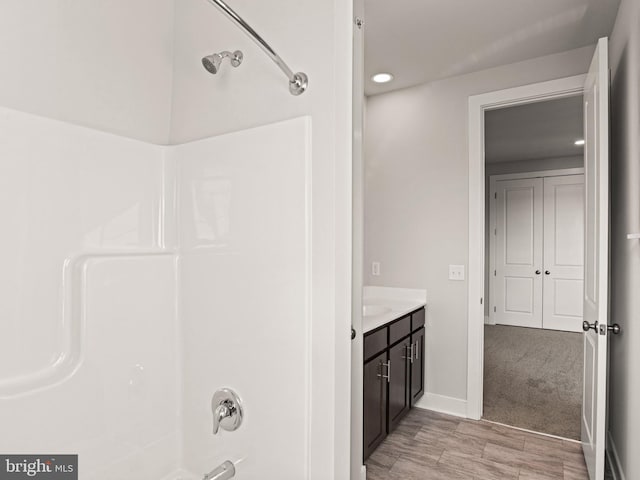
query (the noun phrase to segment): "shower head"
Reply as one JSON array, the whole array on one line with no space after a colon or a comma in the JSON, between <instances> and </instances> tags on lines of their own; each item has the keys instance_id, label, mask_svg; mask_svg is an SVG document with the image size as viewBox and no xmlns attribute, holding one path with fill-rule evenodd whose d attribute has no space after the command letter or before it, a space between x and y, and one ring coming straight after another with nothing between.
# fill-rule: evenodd
<instances>
[{"instance_id":1,"label":"shower head","mask_svg":"<svg viewBox=\"0 0 640 480\"><path fill-rule=\"evenodd\" d=\"M213 55L206 56L202 58L202 64L206 70L213 74L217 73L222 60L222 57L218 54L211 54Z\"/></svg>"},{"instance_id":2,"label":"shower head","mask_svg":"<svg viewBox=\"0 0 640 480\"><path fill-rule=\"evenodd\" d=\"M217 74L221 65L223 58L229 58L230 62L233 67L238 67L242 63L243 57L243 52L237 50L232 53L228 51L225 51L206 56L202 58L202 63L205 69L212 74Z\"/></svg>"}]
</instances>

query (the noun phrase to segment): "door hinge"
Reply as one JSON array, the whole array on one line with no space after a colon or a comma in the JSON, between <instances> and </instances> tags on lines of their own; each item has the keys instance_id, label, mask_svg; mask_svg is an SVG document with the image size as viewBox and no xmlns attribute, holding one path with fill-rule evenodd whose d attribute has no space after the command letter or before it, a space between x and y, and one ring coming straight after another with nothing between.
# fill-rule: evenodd
<instances>
[{"instance_id":1,"label":"door hinge","mask_svg":"<svg viewBox=\"0 0 640 480\"><path fill-rule=\"evenodd\" d=\"M496 306L494 306L493 309L494 313L497 312Z\"/></svg>"},{"instance_id":2,"label":"door hinge","mask_svg":"<svg viewBox=\"0 0 640 480\"><path fill-rule=\"evenodd\" d=\"M480 301L481 306L483 303L483 299L481 296Z\"/></svg>"},{"instance_id":3,"label":"door hinge","mask_svg":"<svg viewBox=\"0 0 640 480\"><path fill-rule=\"evenodd\" d=\"M494 235L497 236L497 228L495 228L494 231Z\"/></svg>"},{"instance_id":4,"label":"door hinge","mask_svg":"<svg viewBox=\"0 0 640 480\"><path fill-rule=\"evenodd\" d=\"M494 198L497 199L497 192L494 193Z\"/></svg>"},{"instance_id":5,"label":"door hinge","mask_svg":"<svg viewBox=\"0 0 640 480\"><path fill-rule=\"evenodd\" d=\"M494 276L497 276L497 270L494 270Z\"/></svg>"}]
</instances>

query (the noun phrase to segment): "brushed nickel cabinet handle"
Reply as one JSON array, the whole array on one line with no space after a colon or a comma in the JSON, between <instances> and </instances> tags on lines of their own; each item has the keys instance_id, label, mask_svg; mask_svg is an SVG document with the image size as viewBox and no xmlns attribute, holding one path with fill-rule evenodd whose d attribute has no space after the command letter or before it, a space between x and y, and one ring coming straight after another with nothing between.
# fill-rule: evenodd
<instances>
[{"instance_id":1,"label":"brushed nickel cabinet handle","mask_svg":"<svg viewBox=\"0 0 640 480\"><path fill-rule=\"evenodd\" d=\"M408 360L412 363L414 362L414 345L413 343L410 345L405 345L405 356L403 356L403 359Z\"/></svg>"},{"instance_id":2,"label":"brushed nickel cabinet handle","mask_svg":"<svg viewBox=\"0 0 640 480\"><path fill-rule=\"evenodd\" d=\"M376 375L378 378L382 378L386 379L388 384L390 381L390 369L391 361L389 360L388 362L384 363L380 362L379 367L380 365L380 373ZM385 375L382 371L383 366L387 368L387 375Z\"/></svg>"}]
</instances>

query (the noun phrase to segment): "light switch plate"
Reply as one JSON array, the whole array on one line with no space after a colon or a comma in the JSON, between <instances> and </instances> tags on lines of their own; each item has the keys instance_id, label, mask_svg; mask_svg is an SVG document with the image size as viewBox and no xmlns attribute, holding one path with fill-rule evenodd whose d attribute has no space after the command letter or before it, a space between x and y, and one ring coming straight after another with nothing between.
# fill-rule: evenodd
<instances>
[{"instance_id":1,"label":"light switch plate","mask_svg":"<svg viewBox=\"0 0 640 480\"><path fill-rule=\"evenodd\" d=\"M449 280L460 281L464 281L465 277L465 266L463 265L449 265Z\"/></svg>"}]
</instances>

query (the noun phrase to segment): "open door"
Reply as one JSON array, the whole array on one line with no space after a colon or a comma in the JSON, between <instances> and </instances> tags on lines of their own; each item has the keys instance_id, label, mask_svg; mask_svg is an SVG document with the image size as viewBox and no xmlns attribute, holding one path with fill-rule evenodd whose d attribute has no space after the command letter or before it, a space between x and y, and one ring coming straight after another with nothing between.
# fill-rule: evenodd
<instances>
[{"instance_id":1,"label":"open door","mask_svg":"<svg viewBox=\"0 0 640 480\"><path fill-rule=\"evenodd\" d=\"M581 438L585 459L591 480L600 480L604 479L605 455L606 396L607 379L608 289L609 185L609 88L608 39L603 37L598 43L584 87L585 181L585 244L583 317L584 341L584 377Z\"/></svg>"}]
</instances>

